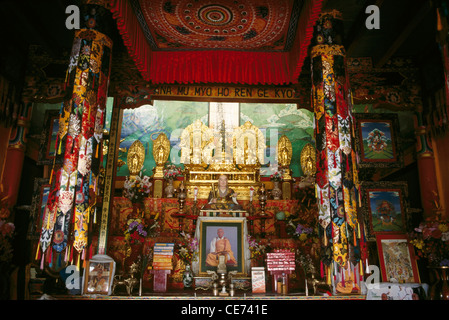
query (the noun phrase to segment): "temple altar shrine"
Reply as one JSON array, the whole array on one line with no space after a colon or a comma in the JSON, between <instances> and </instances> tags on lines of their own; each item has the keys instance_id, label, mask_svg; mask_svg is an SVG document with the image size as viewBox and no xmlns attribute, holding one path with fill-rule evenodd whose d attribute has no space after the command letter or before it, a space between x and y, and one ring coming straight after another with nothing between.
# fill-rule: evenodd
<instances>
[{"instance_id":1,"label":"temple altar shrine","mask_svg":"<svg viewBox=\"0 0 449 320\"><path fill-rule=\"evenodd\" d=\"M449 225L447 211L449 203L447 132L448 97L447 2L401 1L368 6L360 2L346 6L337 0L219 1L206 4L199 1L81 0L68 7L60 0L55 6L27 1L29 9L7 2L0 5L24 20L35 10L42 8L45 28L58 30L53 38L39 30L41 41L23 42L28 56L13 55L27 30L17 28L14 48L1 54L0 83L0 222L2 299L123 300L215 299L336 300L395 299L448 300L449 294L442 287L449 264ZM408 18L403 16L400 3L411 9ZM367 282L383 283L374 290ZM379 31L392 34L380 40ZM405 26L395 30L397 19Z\"/></svg>"}]
</instances>

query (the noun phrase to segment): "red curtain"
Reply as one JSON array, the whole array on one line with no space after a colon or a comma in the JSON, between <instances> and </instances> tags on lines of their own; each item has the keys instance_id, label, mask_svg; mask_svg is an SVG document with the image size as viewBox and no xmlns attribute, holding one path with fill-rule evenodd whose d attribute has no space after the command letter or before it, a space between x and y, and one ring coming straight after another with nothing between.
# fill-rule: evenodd
<instances>
[{"instance_id":1,"label":"red curtain","mask_svg":"<svg viewBox=\"0 0 449 320\"><path fill-rule=\"evenodd\" d=\"M306 0L304 4L298 24L294 46L290 52L258 52L236 51L153 51L147 42L132 8L126 0L110 0L111 11L117 22L117 26L130 55L135 62L144 79L156 84L163 83L225 83L259 85L281 85L293 83L297 83L312 36L314 25L322 8L322 0Z\"/></svg>"}]
</instances>

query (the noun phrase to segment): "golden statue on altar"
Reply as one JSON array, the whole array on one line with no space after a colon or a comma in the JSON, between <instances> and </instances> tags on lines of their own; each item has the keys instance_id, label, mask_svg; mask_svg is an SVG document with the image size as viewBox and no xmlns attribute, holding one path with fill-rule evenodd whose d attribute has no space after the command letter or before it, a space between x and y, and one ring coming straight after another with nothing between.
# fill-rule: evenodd
<instances>
[{"instance_id":1,"label":"golden statue on altar","mask_svg":"<svg viewBox=\"0 0 449 320\"><path fill-rule=\"evenodd\" d=\"M264 162L264 158L266 146L264 136L260 129L248 122L241 126L227 132L223 120L220 130L215 131L205 125L199 119L185 128L181 135L181 161L184 165L185 171L185 182L189 197L193 198L193 189L197 188L196 198L209 199L210 192L221 175L225 174L230 188L236 192L242 200L250 199L250 187L254 188L260 184L260 167Z\"/></svg>"},{"instance_id":2,"label":"golden statue on altar","mask_svg":"<svg viewBox=\"0 0 449 320\"><path fill-rule=\"evenodd\" d=\"M286 135L282 135L279 139L278 141L277 152L277 157L279 166L283 171L283 180L290 180L292 179L291 175L291 171L289 167L291 163L292 155L292 146L291 142Z\"/></svg>"},{"instance_id":3,"label":"golden statue on altar","mask_svg":"<svg viewBox=\"0 0 449 320\"><path fill-rule=\"evenodd\" d=\"M130 179L132 179L136 177L139 173L143 166L145 158L145 149L143 145L139 140L135 140L130 147L127 154L127 162L128 168L130 175Z\"/></svg>"},{"instance_id":4,"label":"golden statue on altar","mask_svg":"<svg viewBox=\"0 0 449 320\"><path fill-rule=\"evenodd\" d=\"M311 177L315 175L316 171L316 152L314 147L309 143L307 143L303 148L301 152L300 159L301 168L305 177Z\"/></svg>"},{"instance_id":5,"label":"golden statue on altar","mask_svg":"<svg viewBox=\"0 0 449 320\"><path fill-rule=\"evenodd\" d=\"M153 143L153 157L155 161L156 165L154 176L156 178L163 178L163 169L165 164L169 157L170 151L170 142L165 133L160 133Z\"/></svg>"}]
</instances>

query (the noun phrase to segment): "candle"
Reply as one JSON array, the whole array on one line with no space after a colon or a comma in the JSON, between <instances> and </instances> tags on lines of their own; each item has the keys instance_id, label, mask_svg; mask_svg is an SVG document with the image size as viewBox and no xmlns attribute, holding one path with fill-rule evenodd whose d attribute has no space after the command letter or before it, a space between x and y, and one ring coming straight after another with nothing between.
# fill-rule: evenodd
<instances>
[{"instance_id":1,"label":"candle","mask_svg":"<svg viewBox=\"0 0 449 320\"><path fill-rule=\"evenodd\" d=\"M254 189L251 185L250 190L250 201L254 200L253 199L253 195Z\"/></svg>"},{"instance_id":2,"label":"candle","mask_svg":"<svg viewBox=\"0 0 449 320\"><path fill-rule=\"evenodd\" d=\"M195 186L194 191L194 201L198 200L197 199L198 189L199 188Z\"/></svg>"}]
</instances>

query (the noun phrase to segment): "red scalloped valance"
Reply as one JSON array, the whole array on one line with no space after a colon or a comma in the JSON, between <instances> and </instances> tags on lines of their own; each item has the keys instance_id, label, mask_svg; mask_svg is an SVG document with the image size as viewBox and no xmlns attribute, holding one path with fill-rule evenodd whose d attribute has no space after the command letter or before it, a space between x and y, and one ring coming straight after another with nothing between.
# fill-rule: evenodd
<instances>
[{"instance_id":1,"label":"red scalloped valance","mask_svg":"<svg viewBox=\"0 0 449 320\"><path fill-rule=\"evenodd\" d=\"M129 54L135 62L136 66L145 80L155 84L168 83L219 83L261 85L282 85L297 83L313 34L313 27L321 12L322 0L305 0L297 25L296 36L291 50L287 52L260 52L248 51L214 50L157 51L152 49L145 36L133 9L128 0L111 0L110 4L112 13Z\"/></svg>"}]
</instances>

